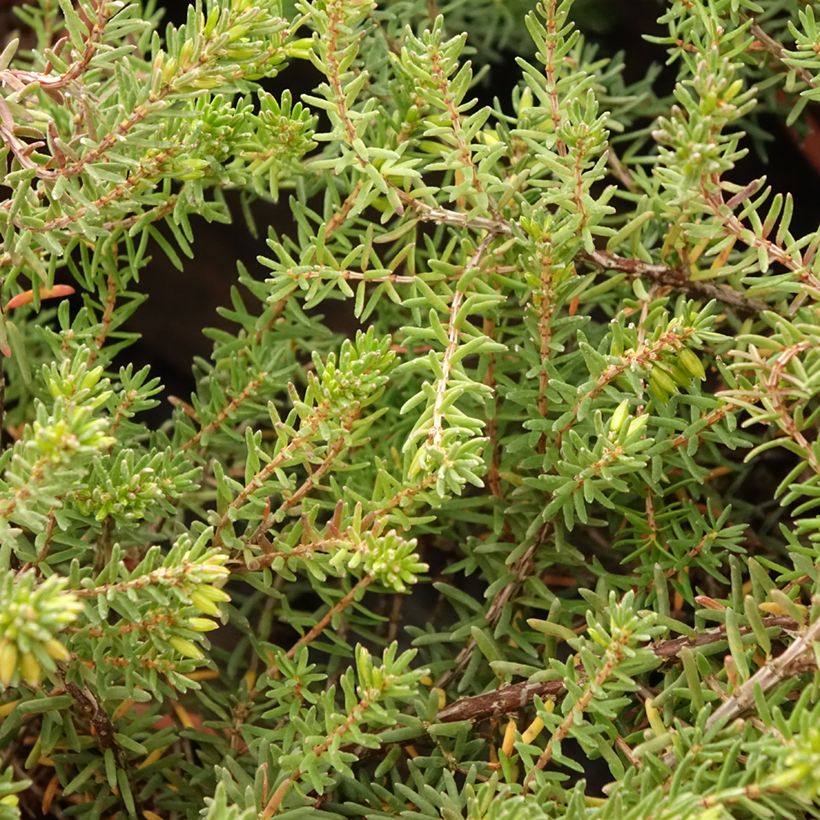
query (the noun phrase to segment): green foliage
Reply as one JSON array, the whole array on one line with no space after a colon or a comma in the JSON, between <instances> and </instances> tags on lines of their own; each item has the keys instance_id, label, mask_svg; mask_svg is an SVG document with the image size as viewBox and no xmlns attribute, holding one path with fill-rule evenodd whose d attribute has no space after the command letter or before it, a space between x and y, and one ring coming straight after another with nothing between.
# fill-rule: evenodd
<instances>
[{"instance_id":1,"label":"green foliage","mask_svg":"<svg viewBox=\"0 0 820 820\"><path fill-rule=\"evenodd\" d=\"M601 57L587 35L605 30L609 7L594 0L431 2L424 0L196 0L181 27L162 27L154 0L31 0L18 8L22 37L0 43L0 470L0 757L0 819L33 816L179 818L432 818L436 819L812 817L820 813L820 580L820 231L798 234L794 197L738 166L750 148L765 152L773 116L805 131L820 77L816 4L793 0L671 0L646 45L658 64L637 84L623 79L632 54ZM135 337L126 324L145 299L139 280L153 253L185 269L200 221L231 222L228 191L239 190L242 208L288 196L293 225L267 231L267 251L252 271L241 267L222 316L233 329L206 329L213 355L193 362L195 392L156 427L144 421L164 390L149 369L121 363ZM489 106L481 85L516 57L510 90ZM269 92L309 65L321 75L311 93ZM182 309L193 282L187 269L174 284ZM346 317L349 335L331 329L318 310Z\"/></svg>"},{"instance_id":2,"label":"green foliage","mask_svg":"<svg viewBox=\"0 0 820 820\"><path fill-rule=\"evenodd\" d=\"M14 781L11 766L0 775L0 817L3 820L18 820L20 813L18 808L19 800L16 793L25 789L31 785L30 781Z\"/></svg>"},{"instance_id":3,"label":"green foliage","mask_svg":"<svg viewBox=\"0 0 820 820\"><path fill-rule=\"evenodd\" d=\"M76 618L81 606L75 597L62 591L65 584L64 579L53 576L35 588L34 573L28 572L15 577L9 572L4 579L0 596L0 634L4 635L0 643L0 680L5 687L18 684L20 679L35 687L41 682L44 668L51 672L56 671L56 661L67 661L71 656L55 635Z\"/></svg>"}]
</instances>

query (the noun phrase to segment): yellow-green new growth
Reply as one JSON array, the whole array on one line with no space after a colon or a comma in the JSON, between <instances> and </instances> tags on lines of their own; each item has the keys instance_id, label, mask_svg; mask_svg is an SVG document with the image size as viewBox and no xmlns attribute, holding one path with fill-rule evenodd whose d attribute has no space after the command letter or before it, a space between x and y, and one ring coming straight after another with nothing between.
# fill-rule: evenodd
<instances>
[{"instance_id":1,"label":"yellow-green new growth","mask_svg":"<svg viewBox=\"0 0 820 820\"><path fill-rule=\"evenodd\" d=\"M4 687L12 686L20 679L30 686L38 686L44 675L55 672L58 662L65 662L70 659L70 652L56 636L75 620L82 609L82 604L72 593L64 591L66 580L54 575L38 585L33 570L18 575L8 570L0 582L0 684Z\"/></svg>"}]
</instances>

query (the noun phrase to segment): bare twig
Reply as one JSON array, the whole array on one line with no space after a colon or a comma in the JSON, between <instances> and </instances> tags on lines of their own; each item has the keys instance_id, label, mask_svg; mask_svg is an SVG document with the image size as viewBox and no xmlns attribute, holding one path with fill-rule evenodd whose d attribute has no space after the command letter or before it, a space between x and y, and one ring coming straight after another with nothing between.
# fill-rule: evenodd
<instances>
[{"instance_id":1,"label":"bare twig","mask_svg":"<svg viewBox=\"0 0 820 820\"><path fill-rule=\"evenodd\" d=\"M483 694L461 698L440 711L436 717L437 722L452 722L465 720L478 721L511 713L531 706L534 697L560 697L567 691L563 680L552 680L538 683L518 683L499 688Z\"/></svg>"},{"instance_id":2,"label":"bare twig","mask_svg":"<svg viewBox=\"0 0 820 820\"><path fill-rule=\"evenodd\" d=\"M803 253L777 240L772 240L756 231L747 229L742 220L731 212L729 203L725 202L719 186L719 179L715 176L713 189L707 189L704 184L701 192L706 203L716 218L720 219L727 232L751 249L764 254L769 261L781 265L798 276L806 291L799 294L798 299L804 299L809 290L820 294L820 281L811 269L810 262L813 252L809 248Z\"/></svg>"},{"instance_id":3,"label":"bare twig","mask_svg":"<svg viewBox=\"0 0 820 820\"><path fill-rule=\"evenodd\" d=\"M309 644L325 630L334 616L344 611L355 599L358 594L366 589L374 580L373 575L365 575L335 604L325 614L313 627L310 631L301 637L287 652L287 658L293 658L302 647ZM267 674L271 675L274 669L269 669Z\"/></svg>"},{"instance_id":4,"label":"bare twig","mask_svg":"<svg viewBox=\"0 0 820 820\"><path fill-rule=\"evenodd\" d=\"M607 161L613 176L621 182L627 190L634 192L639 189L632 174L623 164L614 149L610 146L607 153Z\"/></svg>"},{"instance_id":5,"label":"bare twig","mask_svg":"<svg viewBox=\"0 0 820 820\"><path fill-rule=\"evenodd\" d=\"M645 277L673 289L684 291L697 298L718 300L735 308L743 315L753 315L765 310L767 306L764 302L747 297L739 291L727 285L692 280L683 269L649 263L633 258L622 257L615 254L602 251L595 251L591 253L583 252L579 253L579 259L602 270L620 271L632 278Z\"/></svg>"},{"instance_id":6,"label":"bare twig","mask_svg":"<svg viewBox=\"0 0 820 820\"><path fill-rule=\"evenodd\" d=\"M730 721L749 709L754 703L755 693L758 688L764 694L787 676L794 663L812 651L812 644L820 640L820 619L818 619L802 634L797 637L784 652L764 665L732 694L723 704L710 715L706 723L707 730L713 726Z\"/></svg>"},{"instance_id":7,"label":"bare twig","mask_svg":"<svg viewBox=\"0 0 820 820\"><path fill-rule=\"evenodd\" d=\"M510 713L529 706L535 696L544 697L560 697L567 691L562 679L535 683L524 682L505 686L487 693L461 698L439 712L436 721L441 722L468 720L477 721ZM663 661L671 663L677 662L682 649L700 647L726 639L726 629L722 626L692 637L682 637L660 642L653 647L654 654ZM796 629L798 625L794 619L784 616L775 616L762 619L764 628ZM783 666L789 665L802 652L798 652L789 658ZM741 634L749 634L752 630L748 627L740 627ZM803 652L808 645L804 637Z\"/></svg>"},{"instance_id":8,"label":"bare twig","mask_svg":"<svg viewBox=\"0 0 820 820\"><path fill-rule=\"evenodd\" d=\"M450 313L447 331L448 339L448 344L441 361L441 375L435 387L435 397L431 413L432 420L428 437L428 444L432 447L437 449L441 448L441 443L444 432L444 406L447 395L453 358L457 352L459 339L461 334L457 324L457 320L465 291L457 289L453 296L450 307ZM477 249L464 267L465 274L479 266L482 258L493 238L493 234L489 232Z\"/></svg>"},{"instance_id":9,"label":"bare twig","mask_svg":"<svg viewBox=\"0 0 820 820\"><path fill-rule=\"evenodd\" d=\"M321 759L334 744L354 727L375 700L379 692L372 690L367 690L363 695L360 701L350 711L345 721L332 730L323 741L313 747L310 751L314 758ZM265 806L260 816L261 820L266 820L276 814L293 784L299 781L304 773L298 768L294 768L279 785Z\"/></svg>"},{"instance_id":10,"label":"bare twig","mask_svg":"<svg viewBox=\"0 0 820 820\"><path fill-rule=\"evenodd\" d=\"M405 204L413 208L419 220L469 229L477 231L487 231L492 234L503 234L508 235L513 233L513 225L508 221L501 219L492 219L484 217L471 217L464 213L441 207L433 207L402 192L398 195Z\"/></svg>"},{"instance_id":11,"label":"bare twig","mask_svg":"<svg viewBox=\"0 0 820 820\"><path fill-rule=\"evenodd\" d=\"M728 285L692 280L685 270L660 264L649 263L636 258L626 257L600 250L591 252L580 252L576 259L602 270L619 271L632 278L645 277L657 283L688 294L699 299L714 299L733 307L743 315L754 315L766 309L767 305L762 301L747 297L743 293ZM463 213L440 207L432 207L405 194L401 197L405 204L413 208L420 220L478 231L486 231L498 235L516 235L515 224L507 220L471 217ZM776 261L781 261L773 255Z\"/></svg>"},{"instance_id":12,"label":"bare twig","mask_svg":"<svg viewBox=\"0 0 820 820\"><path fill-rule=\"evenodd\" d=\"M77 704L81 712L86 716L93 727L95 736L100 749L113 749L121 764L121 757L114 736L115 730L111 719L104 709L100 706L96 698L87 687L81 687L65 680L65 688Z\"/></svg>"},{"instance_id":13,"label":"bare twig","mask_svg":"<svg viewBox=\"0 0 820 820\"><path fill-rule=\"evenodd\" d=\"M754 22L749 28L750 33L752 33L762 48L769 53L789 71L793 71L798 78L810 88L815 88L816 84L813 75L807 69L797 66L790 65L786 62L787 56L784 48L781 43L769 35L758 23ZM742 17L749 19L745 13Z\"/></svg>"},{"instance_id":14,"label":"bare twig","mask_svg":"<svg viewBox=\"0 0 820 820\"><path fill-rule=\"evenodd\" d=\"M792 359L812 348L812 343L808 340L804 340L783 350L777 357L771 369L770 375L765 382L770 400L778 413L777 423L797 445L805 456L806 462L816 474L820 476L820 458L815 452L815 448L806 438L796 420L794 415L786 405L779 386L781 379L785 378L784 371Z\"/></svg>"},{"instance_id":15,"label":"bare twig","mask_svg":"<svg viewBox=\"0 0 820 820\"><path fill-rule=\"evenodd\" d=\"M572 703L563 720L550 737L542 753L526 775L523 785L523 794L527 794L536 776L536 772L543 770L551 761L556 749L563 742L579 719L588 709L596 694L612 676L623 658L626 646L630 636L625 633L618 639L613 641L606 650L603 659L603 663L592 681L586 685L582 694Z\"/></svg>"}]
</instances>

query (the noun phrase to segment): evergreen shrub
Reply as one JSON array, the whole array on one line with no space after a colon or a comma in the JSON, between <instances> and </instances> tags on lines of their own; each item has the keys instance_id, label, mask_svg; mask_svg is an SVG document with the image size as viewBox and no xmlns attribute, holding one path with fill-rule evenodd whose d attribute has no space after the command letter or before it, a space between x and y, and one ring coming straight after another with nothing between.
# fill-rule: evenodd
<instances>
[{"instance_id":1,"label":"evergreen shrub","mask_svg":"<svg viewBox=\"0 0 820 820\"><path fill-rule=\"evenodd\" d=\"M661 18L645 35L657 65L632 82L631 52L604 56L607 3L398 0L196 0L182 26L164 26L154 0L35 0L19 5L20 38L4 37L0 75L0 818L409 818L479 819L805 817L820 815L820 439L820 230L803 230L815 206L746 173L745 155L794 150L810 126L820 91L818 4L801 0L646 0ZM164 395L158 378L129 360L129 319L146 298L139 274L159 254L186 270L170 281L181 307L197 284L196 225L244 218L228 208L231 189L251 217L257 200L288 201L293 226L268 230L268 253L239 273L209 357L192 362L196 388L188 400ZM347 314L359 329L347 337L323 320ZM287 89L313 71L320 78L299 100Z\"/></svg>"}]
</instances>

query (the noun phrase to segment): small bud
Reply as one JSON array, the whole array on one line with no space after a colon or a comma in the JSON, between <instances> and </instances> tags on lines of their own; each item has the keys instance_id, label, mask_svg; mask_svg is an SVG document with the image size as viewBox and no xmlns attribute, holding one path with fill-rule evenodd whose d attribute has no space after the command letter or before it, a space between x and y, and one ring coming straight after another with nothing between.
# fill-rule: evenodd
<instances>
[{"instance_id":1,"label":"small bud","mask_svg":"<svg viewBox=\"0 0 820 820\"><path fill-rule=\"evenodd\" d=\"M290 59L301 59L308 60L312 57L313 38L300 38L289 43L285 50L286 56Z\"/></svg>"},{"instance_id":2,"label":"small bud","mask_svg":"<svg viewBox=\"0 0 820 820\"><path fill-rule=\"evenodd\" d=\"M219 21L221 11L219 7L213 7L209 13L203 28L203 37L206 39L210 37L217 25Z\"/></svg>"},{"instance_id":3,"label":"small bud","mask_svg":"<svg viewBox=\"0 0 820 820\"><path fill-rule=\"evenodd\" d=\"M183 44L178 58L181 66L187 66L190 62L193 51L193 42L190 40L186 40Z\"/></svg>"},{"instance_id":4,"label":"small bud","mask_svg":"<svg viewBox=\"0 0 820 820\"><path fill-rule=\"evenodd\" d=\"M501 749L508 757L513 754L515 737L517 726L515 720L511 718L508 722L505 730Z\"/></svg>"},{"instance_id":5,"label":"small bud","mask_svg":"<svg viewBox=\"0 0 820 820\"><path fill-rule=\"evenodd\" d=\"M627 431L627 435L626 437L628 441L633 440L639 436L643 431L646 428L649 418L648 414L643 414L631 420Z\"/></svg>"},{"instance_id":6,"label":"small bud","mask_svg":"<svg viewBox=\"0 0 820 820\"><path fill-rule=\"evenodd\" d=\"M614 412L610 421L610 431L615 434L619 432L627 418L629 411L629 400L625 398L619 405Z\"/></svg>"},{"instance_id":7,"label":"small bud","mask_svg":"<svg viewBox=\"0 0 820 820\"><path fill-rule=\"evenodd\" d=\"M50 657L57 661L65 662L71 659L71 654L61 642L53 638L44 642L43 646Z\"/></svg>"},{"instance_id":8,"label":"small bud","mask_svg":"<svg viewBox=\"0 0 820 820\"><path fill-rule=\"evenodd\" d=\"M170 57L164 65L162 75L162 80L164 84L168 84L173 80L178 68L176 58Z\"/></svg>"},{"instance_id":9,"label":"small bud","mask_svg":"<svg viewBox=\"0 0 820 820\"><path fill-rule=\"evenodd\" d=\"M670 376L659 367L655 367L650 376L650 386L654 388L656 392L662 395L673 395L677 393L677 386Z\"/></svg>"},{"instance_id":10,"label":"small bud","mask_svg":"<svg viewBox=\"0 0 820 820\"><path fill-rule=\"evenodd\" d=\"M17 670L17 666L18 652L16 644L4 640L0 645L0 682L5 686L9 686Z\"/></svg>"},{"instance_id":11,"label":"small bud","mask_svg":"<svg viewBox=\"0 0 820 820\"><path fill-rule=\"evenodd\" d=\"M200 590L202 594L214 601L219 602L226 602L230 601L230 595L221 589L211 586L205 586ZM229 573L226 569L222 568L221 569L225 574Z\"/></svg>"},{"instance_id":12,"label":"small bud","mask_svg":"<svg viewBox=\"0 0 820 820\"><path fill-rule=\"evenodd\" d=\"M190 594L191 603L205 614L217 617L221 614L218 605L208 596L204 595L202 589L198 589Z\"/></svg>"},{"instance_id":13,"label":"small bud","mask_svg":"<svg viewBox=\"0 0 820 820\"><path fill-rule=\"evenodd\" d=\"M702 363L697 355L690 348L683 348L679 353L678 358L680 363L687 372L701 381L705 379L705 371Z\"/></svg>"},{"instance_id":14,"label":"small bud","mask_svg":"<svg viewBox=\"0 0 820 820\"><path fill-rule=\"evenodd\" d=\"M226 556L221 554L217 554L210 559L210 563L197 567L197 576L201 583L205 584L209 584L227 577L229 573L228 569L220 563L226 560ZM211 591L205 593L214 600L219 601L225 601L230 600L230 596L220 590L210 587L202 587Z\"/></svg>"},{"instance_id":15,"label":"small bud","mask_svg":"<svg viewBox=\"0 0 820 820\"><path fill-rule=\"evenodd\" d=\"M670 376L676 384L682 387L688 386L692 382L692 377L690 373L678 364L676 363L669 368L668 372Z\"/></svg>"},{"instance_id":16,"label":"small bud","mask_svg":"<svg viewBox=\"0 0 820 820\"><path fill-rule=\"evenodd\" d=\"M602 647L607 648L610 644L612 642L595 627L589 627L587 631L588 636L596 643Z\"/></svg>"},{"instance_id":17,"label":"small bud","mask_svg":"<svg viewBox=\"0 0 820 820\"><path fill-rule=\"evenodd\" d=\"M20 669L23 680L30 685L35 687L39 685L42 679L43 670L39 662L33 654L29 653L23 653L20 663Z\"/></svg>"},{"instance_id":18,"label":"small bud","mask_svg":"<svg viewBox=\"0 0 820 820\"><path fill-rule=\"evenodd\" d=\"M82 388L86 389L90 389L97 385L103 374L103 369L101 366L97 366L85 374L82 381Z\"/></svg>"},{"instance_id":19,"label":"small bud","mask_svg":"<svg viewBox=\"0 0 820 820\"><path fill-rule=\"evenodd\" d=\"M532 722L522 734L522 742L526 744L532 743L540 733L544 727L544 722L540 717L536 716Z\"/></svg>"},{"instance_id":20,"label":"small bud","mask_svg":"<svg viewBox=\"0 0 820 820\"><path fill-rule=\"evenodd\" d=\"M169 644L178 652L185 657L197 660L204 658L202 651L191 641L177 636L173 636L168 639Z\"/></svg>"},{"instance_id":21,"label":"small bud","mask_svg":"<svg viewBox=\"0 0 820 820\"><path fill-rule=\"evenodd\" d=\"M212 620L207 618L193 617L187 620L187 623L190 628L198 632L207 632L219 628L219 624Z\"/></svg>"},{"instance_id":22,"label":"small bud","mask_svg":"<svg viewBox=\"0 0 820 820\"><path fill-rule=\"evenodd\" d=\"M647 718L651 728L654 733L655 737L660 737L666 733L666 728L663 723L659 712L650 697L645 702L645 707Z\"/></svg>"},{"instance_id":23,"label":"small bud","mask_svg":"<svg viewBox=\"0 0 820 820\"><path fill-rule=\"evenodd\" d=\"M224 78L218 75L214 75L210 76L206 75L200 75L192 78L190 82L191 87L201 90L210 90L216 88L224 83Z\"/></svg>"},{"instance_id":24,"label":"small bud","mask_svg":"<svg viewBox=\"0 0 820 820\"><path fill-rule=\"evenodd\" d=\"M738 79L731 83L724 93L724 98L725 102L730 102L743 88L743 79Z\"/></svg>"}]
</instances>

